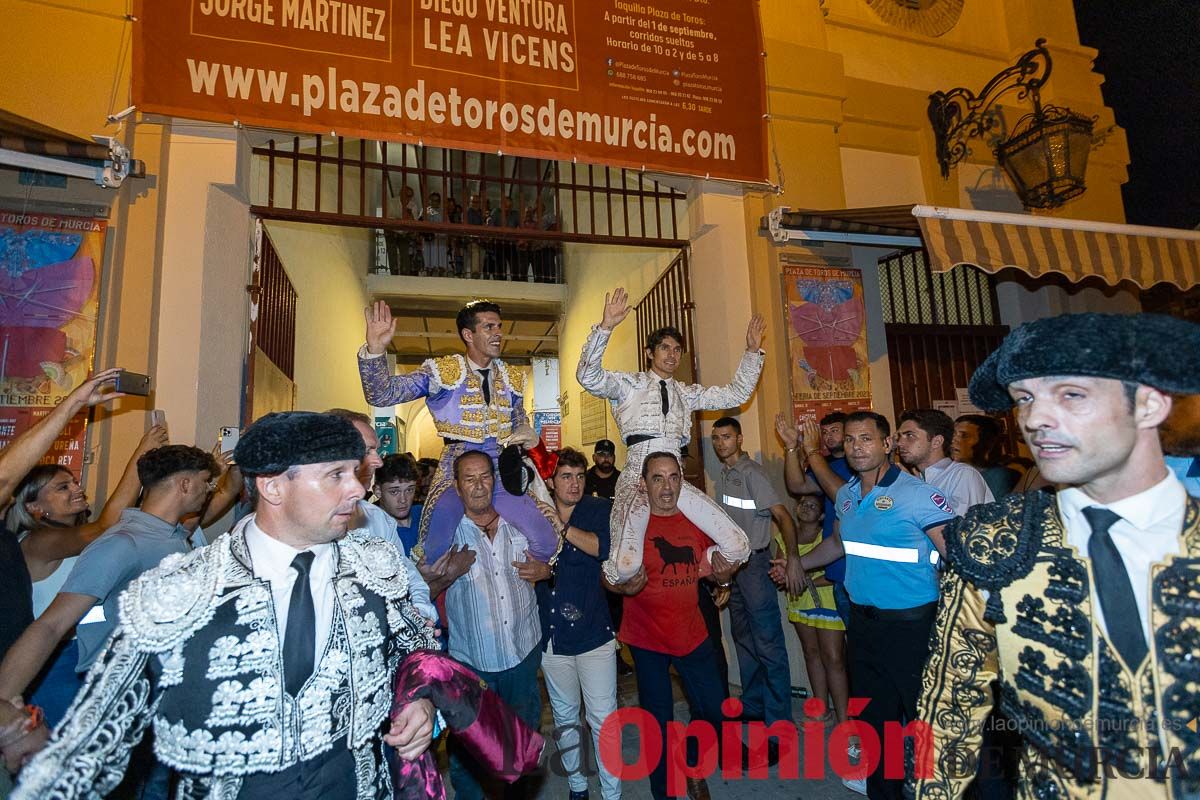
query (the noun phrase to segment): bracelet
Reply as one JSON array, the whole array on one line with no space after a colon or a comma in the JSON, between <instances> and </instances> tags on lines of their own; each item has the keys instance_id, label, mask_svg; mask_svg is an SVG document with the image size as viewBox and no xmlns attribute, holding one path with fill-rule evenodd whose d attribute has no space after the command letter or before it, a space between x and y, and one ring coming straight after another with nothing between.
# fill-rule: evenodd
<instances>
[{"instance_id":1,"label":"bracelet","mask_svg":"<svg viewBox=\"0 0 1200 800\"><path fill-rule=\"evenodd\" d=\"M796 451L800 449L799 445L795 446L785 448L785 453L790 453Z\"/></svg>"}]
</instances>

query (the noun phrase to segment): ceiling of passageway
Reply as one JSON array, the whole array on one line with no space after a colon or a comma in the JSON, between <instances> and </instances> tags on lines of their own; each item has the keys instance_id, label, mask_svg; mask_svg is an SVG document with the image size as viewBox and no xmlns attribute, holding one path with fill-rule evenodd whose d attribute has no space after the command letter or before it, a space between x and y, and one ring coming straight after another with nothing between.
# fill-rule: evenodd
<instances>
[{"instance_id":1,"label":"ceiling of passageway","mask_svg":"<svg viewBox=\"0 0 1200 800\"><path fill-rule=\"evenodd\" d=\"M463 346L455 329L455 317L462 303L442 301L432 301L427 298L387 298L397 321L397 336L393 340L393 350L400 364L416 364L430 357L463 352ZM552 357L558 354L559 312L557 304L502 300L504 328L503 358L516 363L526 362L533 357Z\"/></svg>"}]
</instances>

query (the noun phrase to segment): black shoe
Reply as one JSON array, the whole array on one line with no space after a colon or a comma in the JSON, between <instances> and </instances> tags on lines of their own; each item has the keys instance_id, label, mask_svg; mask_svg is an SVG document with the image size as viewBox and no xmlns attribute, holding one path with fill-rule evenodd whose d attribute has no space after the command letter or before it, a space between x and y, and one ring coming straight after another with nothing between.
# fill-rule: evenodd
<instances>
[{"instance_id":1,"label":"black shoe","mask_svg":"<svg viewBox=\"0 0 1200 800\"><path fill-rule=\"evenodd\" d=\"M763 753L761 749L752 752L747 744L742 743L742 760L743 764L747 770L762 766ZM780 753L778 741L772 740L767 743L766 758L766 767L773 767L777 765L780 759Z\"/></svg>"}]
</instances>

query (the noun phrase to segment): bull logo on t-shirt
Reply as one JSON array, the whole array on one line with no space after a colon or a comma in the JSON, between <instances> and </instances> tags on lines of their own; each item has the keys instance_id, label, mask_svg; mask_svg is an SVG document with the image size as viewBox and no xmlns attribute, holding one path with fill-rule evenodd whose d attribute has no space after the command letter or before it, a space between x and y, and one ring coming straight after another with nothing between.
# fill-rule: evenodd
<instances>
[{"instance_id":1,"label":"bull logo on t-shirt","mask_svg":"<svg viewBox=\"0 0 1200 800\"><path fill-rule=\"evenodd\" d=\"M693 566L697 563L694 549L689 546L671 544L665 537L658 536L651 540L658 551L663 563L664 574L668 566L672 568L673 574L677 574L678 565Z\"/></svg>"}]
</instances>

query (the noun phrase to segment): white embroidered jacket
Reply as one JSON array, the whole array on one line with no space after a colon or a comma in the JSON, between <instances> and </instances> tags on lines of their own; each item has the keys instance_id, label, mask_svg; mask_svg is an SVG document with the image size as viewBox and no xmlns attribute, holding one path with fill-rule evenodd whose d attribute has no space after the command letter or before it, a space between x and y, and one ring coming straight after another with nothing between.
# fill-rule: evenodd
<instances>
[{"instance_id":1,"label":"white embroidered jacket","mask_svg":"<svg viewBox=\"0 0 1200 800\"><path fill-rule=\"evenodd\" d=\"M284 692L282 651L269 584L252 574L243 531L249 518L206 548L170 557L135 581L120 598L120 623L48 746L28 764L12 797L21 800L102 798L121 781L132 749L152 724L156 758L182 774L175 797L235 798L247 774L276 772L321 754L346 741L354 756L359 800L391 800L390 783L379 736L392 704L395 669L404 653L436 647L432 633L408 599L407 574L391 544L353 533L336 543L335 606L331 634L312 676L296 699Z\"/></svg>"},{"instance_id":2,"label":"white embroidered jacket","mask_svg":"<svg viewBox=\"0 0 1200 800\"><path fill-rule=\"evenodd\" d=\"M586 340L577 369L577 380L589 393L610 401L613 415L622 437L646 434L677 442L680 448L691 440L691 413L700 410L721 410L739 407L749 399L754 390L763 367L764 355L762 351L744 353L730 384L723 386L704 386L697 384L685 384L672 379L666 380L669 403L668 414L662 414L660 379L650 372L627 373L606 371L602 365L603 355L611 334L596 324Z\"/></svg>"}]
</instances>

